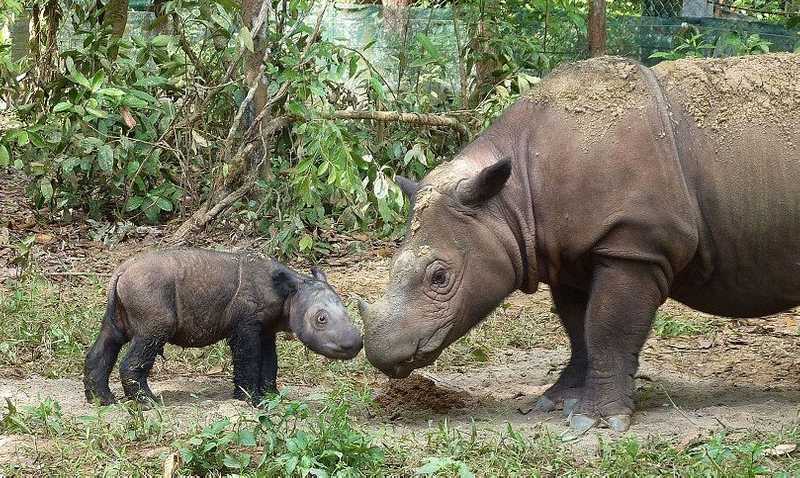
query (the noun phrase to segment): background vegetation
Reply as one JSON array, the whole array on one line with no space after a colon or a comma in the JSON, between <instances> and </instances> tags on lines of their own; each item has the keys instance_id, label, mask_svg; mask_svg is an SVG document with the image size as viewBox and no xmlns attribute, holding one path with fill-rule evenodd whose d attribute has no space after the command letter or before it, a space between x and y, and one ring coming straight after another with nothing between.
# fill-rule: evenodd
<instances>
[{"instance_id":1,"label":"background vegetation","mask_svg":"<svg viewBox=\"0 0 800 478\"><path fill-rule=\"evenodd\" d=\"M399 173L418 178L449 156L548 71L561 62L586 56L586 2L582 0L479 0L454 4L422 2L419 6L450 11L456 56L431 38L429 25L409 21L409 5L396 21L386 17L383 26L392 43L395 69L390 76L370 63L364 53L322 33L317 19L329 5L311 0L236 3L229 0L156 0L154 21L123 34L127 2L84 0L5 0L0 8L0 19L10 20L27 9L33 19L29 55L14 59L8 36L2 38L0 57L0 169L13 167L27 174L30 195L41 212L53 221L95 220L138 224L188 221L172 235L177 242L223 213L240 227L271 238L270 253L325 255L332 233L368 231L378 237L393 238L402 233L403 198L391 179ZM632 38L616 20L639 18L645 6L638 0L613 0L608 3L609 26L621 31L610 35L610 50L629 54ZM692 28L679 32L675 50L656 53L654 59L714 54L715 44ZM734 46L726 53L745 54L770 51L769 40L733 33L724 40ZM789 12L785 4L737 1L736 6ZM764 16L771 21L795 23L793 15ZM424 114L430 117L400 118L395 112ZM458 81L448 78L454 65ZM68 47L58 40L68 36Z\"/></svg>"}]
</instances>

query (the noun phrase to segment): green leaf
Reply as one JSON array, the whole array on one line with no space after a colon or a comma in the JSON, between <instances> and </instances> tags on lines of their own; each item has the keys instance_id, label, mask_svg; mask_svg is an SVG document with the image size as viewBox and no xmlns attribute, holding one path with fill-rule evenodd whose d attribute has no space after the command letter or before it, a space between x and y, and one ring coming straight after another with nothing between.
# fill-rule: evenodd
<instances>
[{"instance_id":1,"label":"green leaf","mask_svg":"<svg viewBox=\"0 0 800 478\"><path fill-rule=\"evenodd\" d=\"M127 201L125 207L125 212L129 212L140 208L144 201L144 197L140 196L131 196Z\"/></svg>"},{"instance_id":2,"label":"green leaf","mask_svg":"<svg viewBox=\"0 0 800 478\"><path fill-rule=\"evenodd\" d=\"M133 160L127 164L126 170L126 174L127 176L131 176L135 174L139 169L140 165L139 161Z\"/></svg>"},{"instance_id":3,"label":"green leaf","mask_svg":"<svg viewBox=\"0 0 800 478\"><path fill-rule=\"evenodd\" d=\"M65 102L60 102L54 106L53 111L55 113L66 111L72 108L72 103L68 101L63 101Z\"/></svg>"},{"instance_id":4,"label":"green leaf","mask_svg":"<svg viewBox=\"0 0 800 478\"><path fill-rule=\"evenodd\" d=\"M172 211L173 207L172 202L162 197L157 197L156 199L156 203L161 210L167 212Z\"/></svg>"},{"instance_id":5,"label":"green leaf","mask_svg":"<svg viewBox=\"0 0 800 478\"><path fill-rule=\"evenodd\" d=\"M245 453L241 453L235 456L227 454L225 456L223 463L226 467L236 469L240 469L244 468L248 466L251 460L251 455Z\"/></svg>"},{"instance_id":6,"label":"green leaf","mask_svg":"<svg viewBox=\"0 0 800 478\"><path fill-rule=\"evenodd\" d=\"M10 163L10 156L8 150L4 145L0 145L0 167L5 167L9 165Z\"/></svg>"},{"instance_id":7,"label":"green leaf","mask_svg":"<svg viewBox=\"0 0 800 478\"><path fill-rule=\"evenodd\" d=\"M154 205L147 207L144 211L146 218L152 222L156 222L158 219L160 215L160 209Z\"/></svg>"},{"instance_id":8,"label":"green leaf","mask_svg":"<svg viewBox=\"0 0 800 478\"><path fill-rule=\"evenodd\" d=\"M22 170L24 166L23 162L21 160L17 159L13 161L13 164L14 168L18 170Z\"/></svg>"},{"instance_id":9,"label":"green leaf","mask_svg":"<svg viewBox=\"0 0 800 478\"><path fill-rule=\"evenodd\" d=\"M223 7L227 12L232 12L236 11L239 7L239 4L233 0L214 0L215 2L216 3Z\"/></svg>"},{"instance_id":10,"label":"green leaf","mask_svg":"<svg viewBox=\"0 0 800 478\"><path fill-rule=\"evenodd\" d=\"M171 36L167 35L158 35L152 39L150 43L151 43L151 45L158 48L162 48L168 45L171 40Z\"/></svg>"},{"instance_id":11,"label":"green leaf","mask_svg":"<svg viewBox=\"0 0 800 478\"><path fill-rule=\"evenodd\" d=\"M251 52L254 52L254 46L253 39L252 35L250 31L246 26L242 26L242 27L239 33L239 40L241 45L246 48Z\"/></svg>"},{"instance_id":12,"label":"green leaf","mask_svg":"<svg viewBox=\"0 0 800 478\"><path fill-rule=\"evenodd\" d=\"M108 88L101 88L96 92L100 95L117 98L125 95L125 92L117 88L110 87Z\"/></svg>"},{"instance_id":13,"label":"green leaf","mask_svg":"<svg viewBox=\"0 0 800 478\"><path fill-rule=\"evenodd\" d=\"M52 197L54 192L53 187L49 179L45 178L42 178L39 184L41 193L45 201L49 201Z\"/></svg>"},{"instance_id":14,"label":"green leaf","mask_svg":"<svg viewBox=\"0 0 800 478\"><path fill-rule=\"evenodd\" d=\"M86 106L86 111L90 114L98 118L107 118L108 116L107 112L92 107Z\"/></svg>"},{"instance_id":15,"label":"green leaf","mask_svg":"<svg viewBox=\"0 0 800 478\"><path fill-rule=\"evenodd\" d=\"M16 137L17 143L19 146L23 146L29 143L29 136L27 132L25 131L20 131Z\"/></svg>"},{"instance_id":16,"label":"green leaf","mask_svg":"<svg viewBox=\"0 0 800 478\"><path fill-rule=\"evenodd\" d=\"M417 34L417 39L429 55L433 57L438 57L439 55L438 49L435 47L433 43L428 36L422 33Z\"/></svg>"},{"instance_id":17,"label":"green leaf","mask_svg":"<svg viewBox=\"0 0 800 478\"><path fill-rule=\"evenodd\" d=\"M96 92L102 84L105 79L105 74L102 70L100 71L99 71L92 77L91 82L91 88L92 92Z\"/></svg>"},{"instance_id":18,"label":"green leaf","mask_svg":"<svg viewBox=\"0 0 800 478\"><path fill-rule=\"evenodd\" d=\"M238 434L238 440L240 445L244 446L248 446L252 447L257 445L255 434L252 430L240 430Z\"/></svg>"},{"instance_id":19,"label":"green leaf","mask_svg":"<svg viewBox=\"0 0 800 478\"><path fill-rule=\"evenodd\" d=\"M101 170L105 172L110 172L113 168L113 150L110 145L104 144L98 149L97 160L98 164Z\"/></svg>"},{"instance_id":20,"label":"green leaf","mask_svg":"<svg viewBox=\"0 0 800 478\"><path fill-rule=\"evenodd\" d=\"M300 239L299 243L299 247L300 251L303 251L310 250L313 245L313 240L311 236L307 234L303 234L305 235Z\"/></svg>"}]
</instances>

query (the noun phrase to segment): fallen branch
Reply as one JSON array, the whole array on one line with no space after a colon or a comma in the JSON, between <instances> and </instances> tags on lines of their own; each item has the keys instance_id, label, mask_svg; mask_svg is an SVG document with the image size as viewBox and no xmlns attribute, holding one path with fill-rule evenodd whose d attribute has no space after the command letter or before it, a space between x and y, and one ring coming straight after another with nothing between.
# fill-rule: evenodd
<instances>
[{"instance_id":1,"label":"fallen branch","mask_svg":"<svg viewBox=\"0 0 800 478\"><path fill-rule=\"evenodd\" d=\"M413 113L392 111L361 111L342 110L327 114L322 114L323 118L330 119L369 120L388 122L406 123L421 126L438 126L451 128L456 130L465 137L470 136L466 126L456 119L446 115L434 114Z\"/></svg>"}]
</instances>

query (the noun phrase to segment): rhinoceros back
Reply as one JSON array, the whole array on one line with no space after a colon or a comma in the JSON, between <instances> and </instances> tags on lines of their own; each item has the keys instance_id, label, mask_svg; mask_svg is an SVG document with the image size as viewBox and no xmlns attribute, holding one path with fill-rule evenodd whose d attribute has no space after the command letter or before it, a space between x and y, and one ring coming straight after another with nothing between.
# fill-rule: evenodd
<instances>
[{"instance_id":1,"label":"rhinoceros back","mask_svg":"<svg viewBox=\"0 0 800 478\"><path fill-rule=\"evenodd\" d=\"M696 197L703 219L699 246L703 264L694 264L708 275L705 287L676 288L677 297L697 308L731 316L753 316L775 312L800 302L800 149L800 54L773 54L725 59L683 60L659 64L653 69L670 102L681 163L692 194Z\"/></svg>"}]
</instances>

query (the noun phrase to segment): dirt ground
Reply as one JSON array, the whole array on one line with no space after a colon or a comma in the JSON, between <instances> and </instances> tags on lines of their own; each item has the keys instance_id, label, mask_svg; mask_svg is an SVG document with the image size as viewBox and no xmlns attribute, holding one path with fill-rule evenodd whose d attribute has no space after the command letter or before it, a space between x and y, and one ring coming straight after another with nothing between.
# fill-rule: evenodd
<instances>
[{"instance_id":1,"label":"dirt ground","mask_svg":"<svg viewBox=\"0 0 800 478\"><path fill-rule=\"evenodd\" d=\"M680 338L651 337L643 354L637 389L637 411L630 433L642 437L656 436L680 440L722 429L732 432L743 430L775 431L798 422L800 410L800 337L797 333L798 319L793 312L762 319L732 321L706 317L716 325L709 334ZM452 424L468 426L472 420L482 426L499 429L508 422L523 430L534 432L543 424L554 433L571 438L564 419L559 412L543 413L529 410L529 406L547 386L555 381L558 371L568 358L566 340L554 319L537 330L544 345L523 350L512 348L493 352L490 360L484 363L453 367L432 366L403 381L393 381L377 376L375 385L378 410L368 421L371 425L387 427L401 433L428 426L429 421L447 416ZM166 379L157 373L151 387L188 419L198 416L232 416L246 406L230 399L230 383L227 376L183 376ZM88 413L90 408L83 399L82 384L78 378L54 379L30 376L0 381L0 401L8 398L21 405L36 403L46 397L57 399L66 413L78 415ZM357 296L373 299L379 295L388 272L388 259L373 259L330 269L329 278L347 298ZM516 294L508 299L508 305L491 320L520 319L549 313L550 303L547 290L531 295ZM289 385L289 398L324 397L325 390ZM699 314L670 301L663 308L673 314ZM579 440L594 442L597 436L614 436L608 429L595 429Z\"/></svg>"},{"instance_id":2,"label":"dirt ground","mask_svg":"<svg viewBox=\"0 0 800 478\"><path fill-rule=\"evenodd\" d=\"M637 410L630 433L642 437L658 436L683 441L721 429L733 432L744 430L777 431L800 420L800 354L799 315L794 311L758 320L727 320L699 314L671 301L662 308L667 313L714 323L709 332L689 337L667 338L651 337L644 351L637 387ZM491 321L537 320L531 324L537 345L492 350L488 360L453 366L432 365L406 380L392 383L375 373L376 413L362 419L369 425L404 433L423 428L446 416L452 424L467 427L474 420L479 426L500 429L508 423L533 434L543 426L568 439L572 438L560 411L547 414L529 410L529 406L555 378L569 356L567 343L556 318L550 313L551 304L546 286L534 295L513 294L484 327L492 327ZM58 280L71 272L105 272L140 248L158 241L159 232L145 228L137 233L130 244L110 248L90 239L86 228L66 227L62 230L40 227L36 221L21 223L26 216L10 209L21 206L0 200L0 214L14 219L0 227L7 227L6 244L0 243L0 269L10 275L9 242L31 233L45 236L37 240L39 263ZM187 422L199 416L231 416L246 406L230 399L231 388L228 375L164 376L156 374L150 385ZM361 256L336 258L327 268L329 279L346 298L377 299L385 284L389 268L386 248L373 248ZM32 404L49 397L59 401L65 414L87 414L91 407L84 402L81 378L48 379L38 376L9 377L6 373L0 383L0 404L9 398L19 405ZM289 398L324 399L325 388L288 385ZM597 438L614 436L608 429L595 429L576 439L585 444L597 443ZM0 457L10 454L18 444L13 437L0 437ZM119 384L111 381L116 395L120 395ZM247 242L228 241L235 248Z\"/></svg>"}]
</instances>

